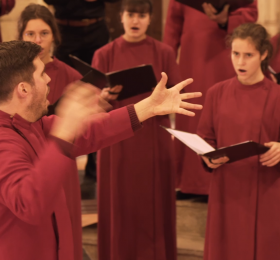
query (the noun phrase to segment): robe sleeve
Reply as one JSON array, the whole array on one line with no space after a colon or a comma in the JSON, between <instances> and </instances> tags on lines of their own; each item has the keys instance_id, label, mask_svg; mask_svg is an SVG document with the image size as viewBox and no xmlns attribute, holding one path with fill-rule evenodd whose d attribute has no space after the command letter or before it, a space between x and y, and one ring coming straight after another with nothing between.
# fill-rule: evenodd
<instances>
[{"instance_id":1,"label":"robe sleeve","mask_svg":"<svg viewBox=\"0 0 280 260\"><path fill-rule=\"evenodd\" d=\"M228 25L227 30L229 34L231 34L235 28L244 23L254 23L256 22L258 18L258 14L257 1L255 0L253 3L245 7L237 9L236 11L232 12L229 14Z\"/></svg>"},{"instance_id":2,"label":"robe sleeve","mask_svg":"<svg viewBox=\"0 0 280 260\"><path fill-rule=\"evenodd\" d=\"M86 128L86 132L79 138L75 142L71 152L72 157L76 157L82 155L91 153L103 148L114 144L128 138L133 136L136 131L142 128L142 124L140 123L135 111L133 104L128 106L114 110L108 113L100 113L93 116L91 121ZM43 130L46 136L48 136L50 132L51 128L56 116L50 116L42 119Z\"/></svg>"},{"instance_id":3,"label":"robe sleeve","mask_svg":"<svg viewBox=\"0 0 280 260\"><path fill-rule=\"evenodd\" d=\"M184 22L184 16L183 5L178 2L174 0L170 0L167 16L166 21L164 35L163 42L167 44L172 47L175 53L175 56L177 56L178 49L180 45L180 40L183 28Z\"/></svg>"},{"instance_id":4,"label":"robe sleeve","mask_svg":"<svg viewBox=\"0 0 280 260\"><path fill-rule=\"evenodd\" d=\"M134 134L134 130L141 128L141 124L139 122L139 128L135 127L133 123L134 120L131 117L128 107L124 107L119 109L114 110L108 113L101 113L94 116L92 123L88 127L86 133L75 142L75 147L73 152L75 157L82 155L91 153L116 143L133 136Z\"/></svg>"},{"instance_id":5,"label":"robe sleeve","mask_svg":"<svg viewBox=\"0 0 280 260\"><path fill-rule=\"evenodd\" d=\"M15 0L0 0L1 2L1 16L9 13L13 8L15 4Z\"/></svg>"},{"instance_id":6,"label":"robe sleeve","mask_svg":"<svg viewBox=\"0 0 280 260\"><path fill-rule=\"evenodd\" d=\"M1 133L0 142L0 156L2 159L0 166L0 203L6 206L16 216L23 221L33 225L39 225L42 220L51 215L54 209L56 200L65 179L69 171L69 166L72 160L68 157L62 154L58 146L55 142L50 140L39 155L40 161L38 158L35 162L31 162L30 156L26 151L26 145L28 145L14 130L12 134Z\"/></svg>"}]
</instances>

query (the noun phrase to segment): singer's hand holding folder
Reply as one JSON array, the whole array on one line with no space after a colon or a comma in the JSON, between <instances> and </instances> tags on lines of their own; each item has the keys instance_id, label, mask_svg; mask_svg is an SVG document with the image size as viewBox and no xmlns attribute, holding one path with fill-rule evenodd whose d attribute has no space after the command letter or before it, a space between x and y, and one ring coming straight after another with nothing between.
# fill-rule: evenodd
<instances>
[{"instance_id":1,"label":"singer's hand holding folder","mask_svg":"<svg viewBox=\"0 0 280 260\"><path fill-rule=\"evenodd\" d=\"M226 163L229 163L244 159L253 156L262 154L268 151L269 149L268 147L252 141L248 141L230 146L222 148L216 150L206 142L200 137L198 135L163 127L165 129L171 134L173 135L182 142L199 155L202 155L206 157L214 160L225 156L229 158L229 161Z\"/></svg>"},{"instance_id":2,"label":"singer's hand holding folder","mask_svg":"<svg viewBox=\"0 0 280 260\"><path fill-rule=\"evenodd\" d=\"M70 55L71 60L74 66L84 77L84 81L91 84L96 86L101 89L107 87L113 87L117 85L122 85L123 89L118 96L117 100L121 100L125 99L141 94L149 92L157 85L157 81L154 73L152 65L143 65L131 68L124 70L107 73L105 74L91 67L91 66L74 56Z\"/></svg>"},{"instance_id":3,"label":"singer's hand holding folder","mask_svg":"<svg viewBox=\"0 0 280 260\"><path fill-rule=\"evenodd\" d=\"M176 0L179 2L195 9L204 13L204 11L202 5L204 3L210 3L218 12L222 11L225 5L228 4L230 5L230 12L235 10L241 7L243 7L250 4L254 2L254 0Z\"/></svg>"}]
</instances>

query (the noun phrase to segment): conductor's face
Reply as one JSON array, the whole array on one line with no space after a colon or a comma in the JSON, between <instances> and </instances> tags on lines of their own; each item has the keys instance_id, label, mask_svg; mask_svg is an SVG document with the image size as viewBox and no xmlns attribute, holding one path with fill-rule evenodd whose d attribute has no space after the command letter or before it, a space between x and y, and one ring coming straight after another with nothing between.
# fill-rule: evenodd
<instances>
[{"instance_id":1,"label":"conductor's face","mask_svg":"<svg viewBox=\"0 0 280 260\"><path fill-rule=\"evenodd\" d=\"M146 32L150 23L151 18L149 13L138 13L134 12L124 11L121 15L121 19L123 24L125 33L124 38L129 41L131 42L135 42L143 40L146 36Z\"/></svg>"},{"instance_id":2,"label":"conductor's face","mask_svg":"<svg viewBox=\"0 0 280 260\"><path fill-rule=\"evenodd\" d=\"M38 56L33 62L34 65L36 69L33 74L33 76L34 84L30 86L29 100L29 104L28 109L31 116L36 120L47 114L48 110L49 100L48 102L47 98L49 91L49 86L47 85L50 81L50 77L45 73L45 66L44 64Z\"/></svg>"},{"instance_id":3,"label":"conductor's face","mask_svg":"<svg viewBox=\"0 0 280 260\"><path fill-rule=\"evenodd\" d=\"M261 62L266 58L267 52L262 55L260 53L256 48L254 44L251 39L247 38L248 39L242 39L238 38L233 40L232 45L232 52L231 56L233 65L238 78L240 82L246 85L250 85L256 83L257 80L260 79L263 75L261 68Z\"/></svg>"}]
</instances>

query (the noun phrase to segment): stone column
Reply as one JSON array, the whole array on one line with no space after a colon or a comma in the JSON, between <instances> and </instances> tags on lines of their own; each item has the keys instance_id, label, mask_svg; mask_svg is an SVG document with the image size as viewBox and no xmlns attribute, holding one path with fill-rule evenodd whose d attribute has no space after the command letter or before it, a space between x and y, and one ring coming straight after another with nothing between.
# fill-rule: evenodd
<instances>
[{"instance_id":1,"label":"stone column","mask_svg":"<svg viewBox=\"0 0 280 260\"><path fill-rule=\"evenodd\" d=\"M265 26L269 33L273 36L279 32L280 30L280 0L258 0L259 15L259 19L258 22L264 26Z\"/></svg>"}]
</instances>

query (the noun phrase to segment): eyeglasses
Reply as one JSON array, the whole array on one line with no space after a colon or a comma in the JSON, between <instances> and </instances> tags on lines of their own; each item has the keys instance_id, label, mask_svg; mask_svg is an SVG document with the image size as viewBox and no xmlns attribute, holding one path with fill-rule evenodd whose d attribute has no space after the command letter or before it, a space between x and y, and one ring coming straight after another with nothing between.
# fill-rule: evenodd
<instances>
[{"instance_id":1,"label":"eyeglasses","mask_svg":"<svg viewBox=\"0 0 280 260\"><path fill-rule=\"evenodd\" d=\"M43 31L39 33L41 39L44 40L51 36L51 32L49 31ZM27 39L30 40L35 40L36 38L36 34L33 32L27 32L24 34Z\"/></svg>"}]
</instances>

